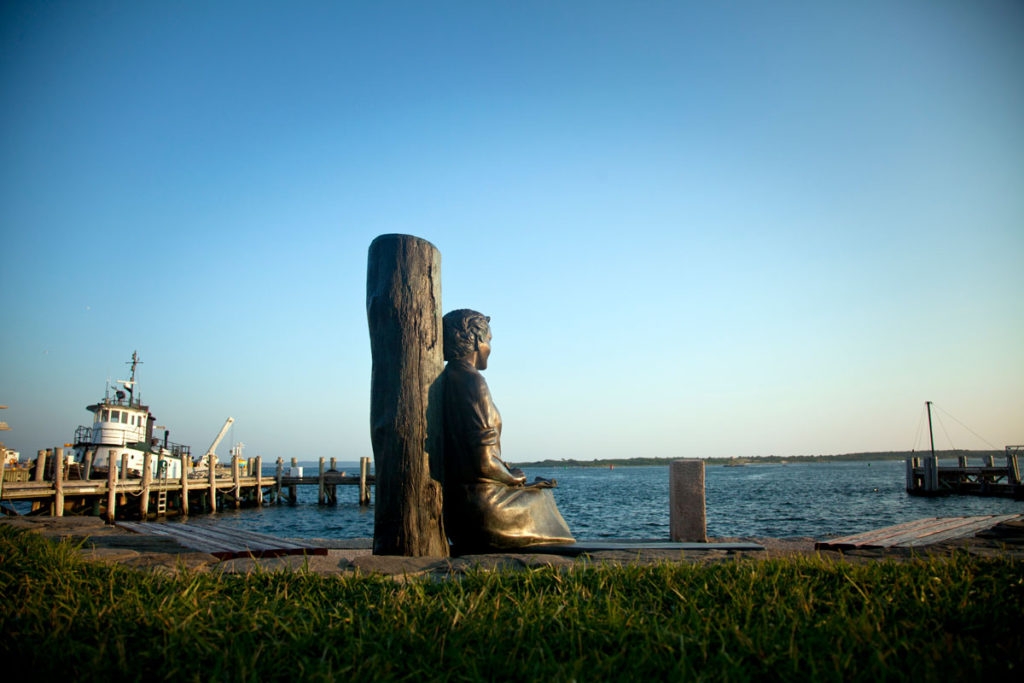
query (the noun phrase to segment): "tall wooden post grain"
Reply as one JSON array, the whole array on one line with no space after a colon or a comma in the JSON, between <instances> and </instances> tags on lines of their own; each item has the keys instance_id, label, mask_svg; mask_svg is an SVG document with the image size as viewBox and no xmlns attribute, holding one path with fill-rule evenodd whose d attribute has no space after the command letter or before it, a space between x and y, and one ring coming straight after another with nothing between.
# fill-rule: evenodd
<instances>
[{"instance_id":1,"label":"tall wooden post grain","mask_svg":"<svg viewBox=\"0 0 1024 683\"><path fill-rule=\"evenodd\" d=\"M443 446L440 377L443 367L440 253L434 245L411 235L381 235L369 247L366 301L372 361L370 414L372 444L376 475L374 554L428 557L447 557L449 550L442 519Z\"/></svg>"},{"instance_id":2,"label":"tall wooden post grain","mask_svg":"<svg viewBox=\"0 0 1024 683\"><path fill-rule=\"evenodd\" d=\"M367 481L369 466L369 457L360 457L360 464L359 497L359 504L362 506L368 506L370 503L370 495Z\"/></svg>"},{"instance_id":3,"label":"tall wooden post grain","mask_svg":"<svg viewBox=\"0 0 1024 683\"><path fill-rule=\"evenodd\" d=\"M108 451L108 482L107 521L111 524L115 523L116 515L116 508L118 471L114 461L114 450Z\"/></svg>"},{"instance_id":4,"label":"tall wooden post grain","mask_svg":"<svg viewBox=\"0 0 1024 683\"><path fill-rule=\"evenodd\" d=\"M238 455L233 455L231 461L233 488L234 508L239 510L241 502L240 462L240 459Z\"/></svg>"},{"instance_id":5,"label":"tall wooden post grain","mask_svg":"<svg viewBox=\"0 0 1024 683\"><path fill-rule=\"evenodd\" d=\"M64 461L63 448L57 446L54 450L54 503L53 516L62 517L64 510L64 494L63 490L64 472Z\"/></svg>"},{"instance_id":6,"label":"tall wooden post grain","mask_svg":"<svg viewBox=\"0 0 1024 683\"><path fill-rule=\"evenodd\" d=\"M43 481L45 477L44 478L47 459L47 450L38 450L37 452L36 467L34 475L34 481Z\"/></svg>"},{"instance_id":7,"label":"tall wooden post grain","mask_svg":"<svg viewBox=\"0 0 1024 683\"><path fill-rule=\"evenodd\" d=\"M144 456L144 461L142 475L142 482L140 500L139 499L140 515L144 522L148 517L148 510L149 506L150 490L152 482L152 453L147 451Z\"/></svg>"},{"instance_id":8,"label":"tall wooden post grain","mask_svg":"<svg viewBox=\"0 0 1024 683\"><path fill-rule=\"evenodd\" d=\"M189 476L189 471L192 466L191 457L183 454L182 459L180 480L181 490L181 497L180 512L181 516L186 517L189 515L189 495L188 490Z\"/></svg>"},{"instance_id":9,"label":"tall wooden post grain","mask_svg":"<svg viewBox=\"0 0 1024 683\"><path fill-rule=\"evenodd\" d=\"M256 505L262 507L263 503L262 476L262 458L258 454L255 459L254 467L256 480L256 488L255 492L256 498Z\"/></svg>"},{"instance_id":10,"label":"tall wooden post grain","mask_svg":"<svg viewBox=\"0 0 1024 683\"><path fill-rule=\"evenodd\" d=\"M217 499L216 470L217 460L216 455L211 453L208 458L208 462L209 512L214 514L217 510Z\"/></svg>"},{"instance_id":11,"label":"tall wooden post grain","mask_svg":"<svg viewBox=\"0 0 1024 683\"><path fill-rule=\"evenodd\" d=\"M680 542L706 542L705 463L697 459L674 460L670 465L670 536L672 541Z\"/></svg>"},{"instance_id":12,"label":"tall wooden post grain","mask_svg":"<svg viewBox=\"0 0 1024 683\"><path fill-rule=\"evenodd\" d=\"M281 495L283 472L283 459L279 456L276 461L275 484L275 502L280 504L281 500Z\"/></svg>"}]
</instances>

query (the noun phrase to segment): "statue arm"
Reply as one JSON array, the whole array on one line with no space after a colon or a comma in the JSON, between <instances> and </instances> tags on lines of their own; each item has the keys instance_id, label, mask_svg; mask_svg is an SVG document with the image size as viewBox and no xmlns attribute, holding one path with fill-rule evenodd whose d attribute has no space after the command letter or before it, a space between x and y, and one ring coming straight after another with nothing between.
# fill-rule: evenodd
<instances>
[{"instance_id":1,"label":"statue arm","mask_svg":"<svg viewBox=\"0 0 1024 683\"><path fill-rule=\"evenodd\" d=\"M477 374L478 382L475 387L474 416L479 437L477 441L476 455L478 459L478 467L482 478L511 486L520 486L525 484L526 476L520 471L513 472L502 459L500 442L501 428L501 419L485 381Z\"/></svg>"},{"instance_id":2,"label":"statue arm","mask_svg":"<svg viewBox=\"0 0 1024 683\"><path fill-rule=\"evenodd\" d=\"M526 476L519 470L512 471L500 458L500 437L498 429L492 427L481 432L481 438L477 448L477 453L479 470L483 478L510 486L520 486L525 484Z\"/></svg>"},{"instance_id":3,"label":"statue arm","mask_svg":"<svg viewBox=\"0 0 1024 683\"><path fill-rule=\"evenodd\" d=\"M450 365L446 370L445 391L445 429L453 440L462 446L456 448L460 471L467 481L496 482L509 486L518 486L525 484L525 475L518 470L513 472L502 460L500 443L501 425L500 415L492 400L487 384L479 372Z\"/></svg>"}]
</instances>

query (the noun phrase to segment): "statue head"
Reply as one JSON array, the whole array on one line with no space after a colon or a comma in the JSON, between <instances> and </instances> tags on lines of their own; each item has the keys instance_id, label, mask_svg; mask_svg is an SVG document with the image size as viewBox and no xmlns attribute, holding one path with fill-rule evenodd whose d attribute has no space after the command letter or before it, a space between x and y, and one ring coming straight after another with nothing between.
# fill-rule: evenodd
<instances>
[{"instance_id":1,"label":"statue head","mask_svg":"<svg viewBox=\"0 0 1024 683\"><path fill-rule=\"evenodd\" d=\"M447 361L464 358L479 350L480 345L489 343L491 335L489 325L490 317L470 309L459 309L450 312L443 316L443 331L444 359Z\"/></svg>"}]
</instances>

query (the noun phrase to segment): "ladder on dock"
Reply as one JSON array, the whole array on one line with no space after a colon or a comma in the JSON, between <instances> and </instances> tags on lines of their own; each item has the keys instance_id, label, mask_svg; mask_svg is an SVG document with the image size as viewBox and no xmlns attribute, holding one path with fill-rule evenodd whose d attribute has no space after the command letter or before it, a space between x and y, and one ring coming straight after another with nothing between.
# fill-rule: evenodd
<instances>
[{"instance_id":1,"label":"ladder on dock","mask_svg":"<svg viewBox=\"0 0 1024 683\"><path fill-rule=\"evenodd\" d=\"M167 462L164 460L160 460L158 465L160 476L158 480L160 484L160 488L157 494L156 513L158 517L166 516L167 510L167 501L168 493L167 489L168 471Z\"/></svg>"}]
</instances>

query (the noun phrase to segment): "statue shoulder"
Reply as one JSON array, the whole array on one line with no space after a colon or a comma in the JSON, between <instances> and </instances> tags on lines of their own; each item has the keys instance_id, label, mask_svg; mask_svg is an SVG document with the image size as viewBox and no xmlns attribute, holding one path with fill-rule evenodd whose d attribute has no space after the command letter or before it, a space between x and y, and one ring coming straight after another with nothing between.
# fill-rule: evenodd
<instances>
[{"instance_id":1,"label":"statue shoulder","mask_svg":"<svg viewBox=\"0 0 1024 683\"><path fill-rule=\"evenodd\" d=\"M485 396L490 394L486 381L481 373L474 367L467 363L452 361L447 364L443 374L446 394L452 392L474 396Z\"/></svg>"}]
</instances>

